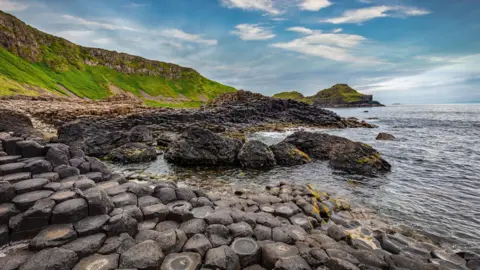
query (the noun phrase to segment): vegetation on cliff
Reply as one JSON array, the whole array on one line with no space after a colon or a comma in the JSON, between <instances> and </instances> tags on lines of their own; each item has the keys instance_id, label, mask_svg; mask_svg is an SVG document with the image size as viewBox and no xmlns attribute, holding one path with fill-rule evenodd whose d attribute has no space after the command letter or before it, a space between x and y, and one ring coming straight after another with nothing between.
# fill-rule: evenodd
<instances>
[{"instance_id":1,"label":"vegetation on cliff","mask_svg":"<svg viewBox=\"0 0 480 270\"><path fill-rule=\"evenodd\" d=\"M345 103L357 102L362 100L362 97L367 96L360 93L346 84L337 84L329 88L319 91L313 98L318 101L323 100L327 101L340 99Z\"/></svg>"},{"instance_id":2,"label":"vegetation on cliff","mask_svg":"<svg viewBox=\"0 0 480 270\"><path fill-rule=\"evenodd\" d=\"M160 104L176 101L190 101L199 102L214 98L222 93L235 91L235 89L210 80L202 76L195 70L168 63L149 60L136 56L100 49L83 47L72 43L64 39L44 33L28 25L11 15L0 11L0 95L40 95L42 91L62 95L66 95L68 91L81 98L101 99L114 95L116 91L124 91L132 93L138 97L151 103Z\"/></svg>"},{"instance_id":3,"label":"vegetation on cliff","mask_svg":"<svg viewBox=\"0 0 480 270\"><path fill-rule=\"evenodd\" d=\"M305 97L302 93L295 91L291 91L289 92L281 92L276 94L272 96L273 98L286 99L291 99L304 102L310 104L314 103L313 102L313 97Z\"/></svg>"}]
</instances>

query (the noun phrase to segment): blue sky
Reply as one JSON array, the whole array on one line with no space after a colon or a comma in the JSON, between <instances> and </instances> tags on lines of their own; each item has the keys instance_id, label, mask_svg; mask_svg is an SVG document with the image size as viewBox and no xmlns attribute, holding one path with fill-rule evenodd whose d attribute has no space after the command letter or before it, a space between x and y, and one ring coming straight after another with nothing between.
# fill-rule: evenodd
<instances>
[{"instance_id":1,"label":"blue sky","mask_svg":"<svg viewBox=\"0 0 480 270\"><path fill-rule=\"evenodd\" d=\"M480 1L476 0L102 0L0 0L0 9L13 14L38 29L67 39L80 45L110 49L194 68L207 77L235 87L270 95L282 91L297 90L309 96L336 83L346 83L363 92L372 94L383 103L448 103L480 101Z\"/></svg>"}]
</instances>

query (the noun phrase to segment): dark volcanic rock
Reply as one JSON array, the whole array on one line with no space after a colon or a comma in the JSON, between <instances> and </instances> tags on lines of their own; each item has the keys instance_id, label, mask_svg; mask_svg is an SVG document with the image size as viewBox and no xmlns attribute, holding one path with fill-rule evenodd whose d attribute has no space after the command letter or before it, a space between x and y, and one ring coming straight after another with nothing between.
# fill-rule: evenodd
<instances>
[{"instance_id":1,"label":"dark volcanic rock","mask_svg":"<svg viewBox=\"0 0 480 270\"><path fill-rule=\"evenodd\" d=\"M63 224L61 225L53 225L43 230L33 239L31 241L29 245L30 249L35 250L39 250L54 247L58 247L67 243L73 240L77 239L77 234L74 229L72 224Z\"/></svg>"},{"instance_id":2,"label":"dark volcanic rock","mask_svg":"<svg viewBox=\"0 0 480 270\"><path fill-rule=\"evenodd\" d=\"M102 231L102 226L105 225L110 218L108 215L100 215L98 216L91 216L74 223L74 227L75 229L81 237L89 235L95 234Z\"/></svg>"},{"instance_id":3,"label":"dark volcanic rock","mask_svg":"<svg viewBox=\"0 0 480 270\"><path fill-rule=\"evenodd\" d=\"M88 257L81 259L73 269L74 270L109 270L113 270L117 269L118 265L119 255L117 254L103 255L95 254Z\"/></svg>"},{"instance_id":4,"label":"dark volcanic rock","mask_svg":"<svg viewBox=\"0 0 480 270\"><path fill-rule=\"evenodd\" d=\"M264 245L262 248L262 258L263 264L268 270L273 269L278 260L285 257L295 256L298 255L298 250L299 249L294 246L287 245L283 243L271 243Z\"/></svg>"},{"instance_id":5,"label":"dark volcanic rock","mask_svg":"<svg viewBox=\"0 0 480 270\"><path fill-rule=\"evenodd\" d=\"M379 133L376 138L376 140L388 140L393 141L397 139L391 134L385 133L384 133Z\"/></svg>"},{"instance_id":6,"label":"dark volcanic rock","mask_svg":"<svg viewBox=\"0 0 480 270\"><path fill-rule=\"evenodd\" d=\"M198 253L188 252L182 253L173 253L166 256L161 266L160 270L175 270L179 269L186 270L194 270L198 269L201 265L202 261L202 257Z\"/></svg>"},{"instance_id":7,"label":"dark volcanic rock","mask_svg":"<svg viewBox=\"0 0 480 270\"><path fill-rule=\"evenodd\" d=\"M0 181L0 203L6 202L10 202L15 196L15 188L8 182L4 181Z\"/></svg>"},{"instance_id":8,"label":"dark volcanic rock","mask_svg":"<svg viewBox=\"0 0 480 270\"><path fill-rule=\"evenodd\" d=\"M244 267L255 264L260 263L261 257L261 249L257 242L251 238L236 238L231 245L232 250L236 253L239 258L241 266Z\"/></svg>"},{"instance_id":9,"label":"dark volcanic rock","mask_svg":"<svg viewBox=\"0 0 480 270\"><path fill-rule=\"evenodd\" d=\"M39 252L32 256L25 264L20 267L20 270L37 270L41 269L56 270L68 270L72 269L78 260L76 253L72 251L60 248L54 248L50 249L46 249Z\"/></svg>"},{"instance_id":10,"label":"dark volcanic rock","mask_svg":"<svg viewBox=\"0 0 480 270\"><path fill-rule=\"evenodd\" d=\"M129 131L128 136L129 141L135 143L135 142L142 143L149 143L153 141L154 140L152 131L149 127L140 125L134 127Z\"/></svg>"},{"instance_id":11,"label":"dark volcanic rock","mask_svg":"<svg viewBox=\"0 0 480 270\"><path fill-rule=\"evenodd\" d=\"M84 199L80 198L65 201L55 206L52 212L52 224L59 224L76 222L85 218L88 216L88 205Z\"/></svg>"},{"instance_id":12,"label":"dark volcanic rock","mask_svg":"<svg viewBox=\"0 0 480 270\"><path fill-rule=\"evenodd\" d=\"M270 147L275 157L276 163L281 166L292 166L305 164L311 162L311 158L305 153L301 151L293 145L285 142L281 142L281 143L274 145Z\"/></svg>"},{"instance_id":13,"label":"dark volcanic rock","mask_svg":"<svg viewBox=\"0 0 480 270\"><path fill-rule=\"evenodd\" d=\"M274 154L267 145L259 141L252 140L245 143L242 147L238 155L238 159L243 167L250 168L265 168L272 167L276 165L275 158Z\"/></svg>"},{"instance_id":14,"label":"dark volcanic rock","mask_svg":"<svg viewBox=\"0 0 480 270\"><path fill-rule=\"evenodd\" d=\"M137 221L133 218L125 214L120 214L110 218L108 222L103 228L108 234L108 236L114 236L119 235L122 233L127 233L131 236L135 235L137 231Z\"/></svg>"},{"instance_id":15,"label":"dark volcanic rock","mask_svg":"<svg viewBox=\"0 0 480 270\"><path fill-rule=\"evenodd\" d=\"M76 252L77 256L81 258L88 256L98 251L103 244L107 236L103 233L96 234L80 238L77 239L67 244L62 246L62 248Z\"/></svg>"},{"instance_id":16,"label":"dark volcanic rock","mask_svg":"<svg viewBox=\"0 0 480 270\"><path fill-rule=\"evenodd\" d=\"M141 143L128 143L117 148L111 151L109 154L110 159L114 161L125 163L138 163L151 161L156 159L157 156L155 148L151 147Z\"/></svg>"},{"instance_id":17,"label":"dark volcanic rock","mask_svg":"<svg viewBox=\"0 0 480 270\"><path fill-rule=\"evenodd\" d=\"M151 240L147 240L132 247L126 251L121 254L120 258L119 267L122 268L127 268L150 269L157 269L164 258L164 256L159 246L156 242Z\"/></svg>"},{"instance_id":18,"label":"dark volcanic rock","mask_svg":"<svg viewBox=\"0 0 480 270\"><path fill-rule=\"evenodd\" d=\"M240 150L241 145L240 141L218 135L208 130L197 127L192 127L179 137L176 141L172 143L168 151L165 155L165 159L169 162L180 165L192 165L196 166L203 165L227 165L236 163L237 154Z\"/></svg>"},{"instance_id":19,"label":"dark volcanic rock","mask_svg":"<svg viewBox=\"0 0 480 270\"><path fill-rule=\"evenodd\" d=\"M84 192L85 197L88 203L89 211L89 215L99 215L106 214L110 213L113 209L114 208L114 204L110 198L104 190L96 187L92 188L85 191Z\"/></svg>"},{"instance_id":20,"label":"dark volcanic rock","mask_svg":"<svg viewBox=\"0 0 480 270\"><path fill-rule=\"evenodd\" d=\"M329 160L329 155L333 148L337 144L344 144L350 141L345 138L326 134L322 133L309 132L303 131L298 131L291 135L286 138L283 142L291 144L298 148L300 150L308 154L313 159L325 160Z\"/></svg>"},{"instance_id":21,"label":"dark volcanic rock","mask_svg":"<svg viewBox=\"0 0 480 270\"><path fill-rule=\"evenodd\" d=\"M53 191L44 190L40 190L38 191L34 191L18 195L12 199L12 201L17 207L20 211L25 211L30 207L38 200L49 197L53 192Z\"/></svg>"},{"instance_id":22,"label":"dark volcanic rock","mask_svg":"<svg viewBox=\"0 0 480 270\"><path fill-rule=\"evenodd\" d=\"M202 256L204 256L207 251L212 248L212 245L205 235L201 234L197 234L193 236L184 244L183 251L187 251L196 252L200 254Z\"/></svg>"},{"instance_id":23,"label":"dark volcanic rock","mask_svg":"<svg viewBox=\"0 0 480 270\"><path fill-rule=\"evenodd\" d=\"M24 135L32 135L38 137L42 137L42 134L34 129L32 122L27 115L17 111L2 109L0 109L0 132L13 132Z\"/></svg>"},{"instance_id":24,"label":"dark volcanic rock","mask_svg":"<svg viewBox=\"0 0 480 270\"><path fill-rule=\"evenodd\" d=\"M230 247L226 246L221 246L216 248L210 249L206 254L205 261L205 265L210 268L216 269L227 270L235 270L240 268L240 262L238 256Z\"/></svg>"}]
</instances>

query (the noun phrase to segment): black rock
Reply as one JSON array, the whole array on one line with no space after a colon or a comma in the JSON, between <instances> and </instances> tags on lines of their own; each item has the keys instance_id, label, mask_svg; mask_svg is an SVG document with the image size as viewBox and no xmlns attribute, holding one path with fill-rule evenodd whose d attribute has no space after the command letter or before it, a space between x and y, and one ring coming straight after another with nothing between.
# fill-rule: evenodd
<instances>
[{"instance_id":1,"label":"black rock","mask_svg":"<svg viewBox=\"0 0 480 270\"><path fill-rule=\"evenodd\" d=\"M206 230L206 235L213 247L218 247L224 245L230 245L233 239L229 229L226 226L218 224L215 224L208 226Z\"/></svg>"},{"instance_id":2,"label":"black rock","mask_svg":"<svg viewBox=\"0 0 480 270\"><path fill-rule=\"evenodd\" d=\"M206 254L205 261L205 265L210 268L216 269L227 270L235 270L240 268L240 264L238 256L229 246L221 246L216 248L210 249Z\"/></svg>"},{"instance_id":3,"label":"black rock","mask_svg":"<svg viewBox=\"0 0 480 270\"><path fill-rule=\"evenodd\" d=\"M164 254L176 253L180 251L188 239L186 235L183 231L176 229L171 229L161 233L157 239L157 242L160 246Z\"/></svg>"},{"instance_id":4,"label":"black rock","mask_svg":"<svg viewBox=\"0 0 480 270\"><path fill-rule=\"evenodd\" d=\"M13 185L17 194L21 194L33 191L40 190L47 184L50 182L48 179L40 178L36 178L34 179L24 180L16 183Z\"/></svg>"},{"instance_id":5,"label":"black rock","mask_svg":"<svg viewBox=\"0 0 480 270\"><path fill-rule=\"evenodd\" d=\"M311 158L305 153L301 151L291 144L283 142L279 143L270 147L275 157L276 163L281 166L292 166L305 164L311 162Z\"/></svg>"},{"instance_id":6,"label":"black rock","mask_svg":"<svg viewBox=\"0 0 480 270\"><path fill-rule=\"evenodd\" d=\"M177 200L175 189L168 187L164 187L162 188L156 188L155 190L155 194L154 196L160 199L163 204L167 204L171 202L173 202Z\"/></svg>"},{"instance_id":7,"label":"black rock","mask_svg":"<svg viewBox=\"0 0 480 270\"><path fill-rule=\"evenodd\" d=\"M114 204L116 208L121 207L129 205L137 205L137 196L134 194L127 192L125 192L117 195L111 198L111 199Z\"/></svg>"},{"instance_id":8,"label":"black rock","mask_svg":"<svg viewBox=\"0 0 480 270\"><path fill-rule=\"evenodd\" d=\"M240 263L243 268L255 264L260 263L261 257L261 249L257 242L251 238L236 238L230 246L237 255L239 257Z\"/></svg>"},{"instance_id":9,"label":"black rock","mask_svg":"<svg viewBox=\"0 0 480 270\"><path fill-rule=\"evenodd\" d=\"M110 159L114 161L119 162L126 164L147 162L155 160L157 157L156 149L152 147L146 145L142 143L128 143L112 150L108 155Z\"/></svg>"},{"instance_id":10,"label":"black rock","mask_svg":"<svg viewBox=\"0 0 480 270\"><path fill-rule=\"evenodd\" d=\"M72 251L59 248L52 248L43 250L37 253L28 259L25 264L20 267L20 270L32 270L47 269L64 270L68 270L72 269L78 260L76 253Z\"/></svg>"},{"instance_id":11,"label":"black rock","mask_svg":"<svg viewBox=\"0 0 480 270\"><path fill-rule=\"evenodd\" d=\"M55 145L55 146L49 148L45 157L46 160L52 163L53 167L55 167L63 165L70 165L69 160L70 159L68 151L65 151L64 147L59 145Z\"/></svg>"},{"instance_id":12,"label":"black rock","mask_svg":"<svg viewBox=\"0 0 480 270\"><path fill-rule=\"evenodd\" d=\"M121 234L122 233L127 233L132 237L136 234L137 230L137 221L133 218L125 214L122 214L111 217L106 225L104 225L103 229L107 232L108 236L116 236Z\"/></svg>"},{"instance_id":13,"label":"black rock","mask_svg":"<svg viewBox=\"0 0 480 270\"><path fill-rule=\"evenodd\" d=\"M243 145L238 155L238 158L242 166L248 168L267 168L272 167L276 165L275 157L273 153L267 145L259 141L254 140L250 140Z\"/></svg>"},{"instance_id":14,"label":"black rock","mask_svg":"<svg viewBox=\"0 0 480 270\"><path fill-rule=\"evenodd\" d=\"M4 176L18 173L25 172L25 169L26 163L22 162L15 162L17 163L12 163L1 165L0 166L0 176Z\"/></svg>"},{"instance_id":15,"label":"black rock","mask_svg":"<svg viewBox=\"0 0 480 270\"><path fill-rule=\"evenodd\" d=\"M25 211L32 206L33 206L36 201L49 197L53 192L48 190L38 190L40 191L36 191L30 192L15 196L12 200L12 201L20 211Z\"/></svg>"},{"instance_id":16,"label":"black rock","mask_svg":"<svg viewBox=\"0 0 480 270\"><path fill-rule=\"evenodd\" d=\"M119 268L127 268L150 269L158 269L160 265L164 258L164 256L159 246L156 242L151 240L147 240L132 247L120 255Z\"/></svg>"},{"instance_id":17,"label":"black rock","mask_svg":"<svg viewBox=\"0 0 480 270\"><path fill-rule=\"evenodd\" d=\"M14 216L20 213L20 212L14 204L8 203L3 203L1 204L0 205L0 225L3 224L8 224L9 219Z\"/></svg>"},{"instance_id":18,"label":"black rock","mask_svg":"<svg viewBox=\"0 0 480 270\"><path fill-rule=\"evenodd\" d=\"M207 223L202 219L192 219L182 223L179 228L181 230L185 232L188 237L191 237L196 234L200 234L204 233L207 227Z\"/></svg>"},{"instance_id":19,"label":"black rock","mask_svg":"<svg viewBox=\"0 0 480 270\"><path fill-rule=\"evenodd\" d=\"M158 223L155 227L155 230L161 232L163 232L171 229L175 229L179 228L180 224L178 222L170 220L166 220L168 221L163 221Z\"/></svg>"},{"instance_id":20,"label":"black rock","mask_svg":"<svg viewBox=\"0 0 480 270\"><path fill-rule=\"evenodd\" d=\"M167 220L166 219L169 213L169 208L163 204L159 203L160 204L156 204L147 206L140 208L143 213L145 219L149 219L158 218L160 222L161 221Z\"/></svg>"},{"instance_id":21,"label":"black rock","mask_svg":"<svg viewBox=\"0 0 480 270\"><path fill-rule=\"evenodd\" d=\"M269 227L267 227L262 225L258 225L253 229L255 237L258 241L271 240L272 240L272 229Z\"/></svg>"},{"instance_id":22,"label":"black rock","mask_svg":"<svg viewBox=\"0 0 480 270\"><path fill-rule=\"evenodd\" d=\"M266 268L270 270L274 268L278 260L285 257L297 256L299 252L297 247L289 245L282 243L269 243L262 246L262 260L263 264Z\"/></svg>"},{"instance_id":23,"label":"black rock","mask_svg":"<svg viewBox=\"0 0 480 270\"><path fill-rule=\"evenodd\" d=\"M17 146L19 149L21 154L24 158L39 157L44 155L44 147L36 142L34 141L27 140L25 141L19 141L17 142Z\"/></svg>"},{"instance_id":24,"label":"black rock","mask_svg":"<svg viewBox=\"0 0 480 270\"><path fill-rule=\"evenodd\" d=\"M166 256L161 266L160 270L197 270L201 266L202 262L202 257L198 253L188 252L182 253L173 253Z\"/></svg>"},{"instance_id":25,"label":"black rock","mask_svg":"<svg viewBox=\"0 0 480 270\"><path fill-rule=\"evenodd\" d=\"M53 225L41 231L35 238L31 240L29 246L31 250L40 250L53 247L58 247L63 245L76 239L77 239L77 234L74 229L72 224L63 224L59 225Z\"/></svg>"},{"instance_id":26,"label":"black rock","mask_svg":"<svg viewBox=\"0 0 480 270\"><path fill-rule=\"evenodd\" d=\"M24 168L27 171L32 173L33 174L41 174L45 173L52 172L53 168L52 163L46 160L35 160L26 164Z\"/></svg>"},{"instance_id":27,"label":"black rock","mask_svg":"<svg viewBox=\"0 0 480 270\"><path fill-rule=\"evenodd\" d=\"M84 192L85 197L88 203L89 209L89 214L92 215L101 215L110 213L113 209L114 208L114 204L110 198L104 190L97 187L98 188L92 188L85 191Z\"/></svg>"},{"instance_id":28,"label":"black rock","mask_svg":"<svg viewBox=\"0 0 480 270\"><path fill-rule=\"evenodd\" d=\"M143 207L152 205L161 203L160 199L157 198L149 195L147 195L138 198L138 206L139 208L143 208Z\"/></svg>"},{"instance_id":29,"label":"black rock","mask_svg":"<svg viewBox=\"0 0 480 270\"><path fill-rule=\"evenodd\" d=\"M193 236L184 244L183 251L189 251L198 253L203 257L206 253L208 250L212 248L212 245L205 235L201 234L197 234Z\"/></svg>"},{"instance_id":30,"label":"black rock","mask_svg":"<svg viewBox=\"0 0 480 270\"><path fill-rule=\"evenodd\" d=\"M183 222L188 220L193 219L192 208L191 204L185 201L177 201L168 204L169 212L167 219L172 220L179 222Z\"/></svg>"},{"instance_id":31,"label":"black rock","mask_svg":"<svg viewBox=\"0 0 480 270\"><path fill-rule=\"evenodd\" d=\"M137 220L137 222L142 222L144 218L142 211L137 206L133 205L130 205L123 207L123 214L129 215L130 216Z\"/></svg>"},{"instance_id":32,"label":"black rock","mask_svg":"<svg viewBox=\"0 0 480 270\"><path fill-rule=\"evenodd\" d=\"M311 270L311 268L308 264L302 257L298 256L291 256L289 257L285 257L281 258L276 262L275 267L276 270Z\"/></svg>"},{"instance_id":33,"label":"black rock","mask_svg":"<svg viewBox=\"0 0 480 270\"><path fill-rule=\"evenodd\" d=\"M0 225L0 248L2 248L10 243L9 229L7 225L6 224L4 225ZM0 262L0 266L1 268L1 264Z\"/></svg>"},{"instance_id":34,"label":"black rock","mask_svg":"<svg viewBox=\"0 0 480 270\"><path fill-rule=\"evenodd\" d=\"M175 189L175 191L177 200L185 201L189 201L197 196L196 195L192 190L191 190L187 188L179 188Z\"/></svg>"},{"instance_id":35,"label":"black rock","mask_svg":"<svg viewBox=\"0 0 480 270\"><path fill-rule=\"evenodd\" d=\"M336 241L340 241L346 238L347 236L344 229L341 226L337 225L332 225L327 231L328 236L332 238Z\"/></svg>"},{"instance_id":36,"label":"black rock","mask_svg":"<svg viewBox=\"0 0 480 270\"><path fill-rule=\"evenodd\" d=\"M80 237L86 236L98 233L102 231L102 226L106 224L110 218L108 215L100 215L96 216L91 216L74 223L74 227L75 229L78 233Z\"/></svg>"},{"instance_id":37,"label":"black rock","mask_svg":"<svg viewBox=\"0 0 480 270\"><path fill-rule=\"evenodd\" d=\"M61 179L64 179L69 177L76 176L80 175L80 172L78 168L66 165L61 165L59 166L54 168L54 171L58 173Z\"/></svg>"},{"instance_id":38,"label":"black rock","mask_svg":"<svg viewBox=\"0 0 480 270\"><path fill-rule=\"evenodd\" d=\"M115 252L119 254L120 254L127 250L133 246L135 245L135 241L131 236L126 233L123 233L119 235L121 236L114 236L106 239L105 243L104 244L98 251L98 253L103 254L110 254Z\"/></svg>"},{"instance_id":39,"label":"black rock","mask_svg":"<svg viewBox=\"0 0 480 270\"><path fill-rule=\"evenodd\" d=\"M228 210L220 210L212 213L205 217L205 219L208 223L209 224L219 224L227 226L233 223L233 219L230 214L230 211Z\"/></svg>"},{"instance_id":40,"label":"black rock","mask_svg":"<svg viewBox=\"0 0 480 270\"><path fill-rule=\"evenodd\" d=\"M77 263L73 269L74 270L98 269L99 270L113 270L117 269L118 265L119 255L117 254L103 255L97 254L95 254L88 257L82 259Z\"/></svg>"},{"instance_id":41,"label":"black rock","mask_svg":"<svg viewBox=\"0 0 480 270\"><path fill-rule=\"evenodd\" d=\"M68 200L56 205L52 212L52 221L51 219L52 224L58 224L71 223L76 222L85 218L88 216L88 205L86 201L80 197L76 199Z\"/></svg>"},{"instance_id":42,"label":"black rock","mask_svg":"<svg viewBox=\"0 0 480 270\"><path fill-rule=\"evenodd\" d=\"M88 256L98 251L103 244L107 236L103 233L99 233L97 234L91 235L79 238L67 244L62 246L62 248L76 252L77 256L81 258Z\"/></svg>"},{"instance_id":43,"label":"black rock","mask_svg":"<svg viewBox=\"0 0 480 270\"><path fill-rule=\"evenodd\" d=\"M244 222L238 222L240 223L236 223L229 225L228 226L228 227L234 238L243 237L251 237L253 234L254 233L252 228L248 223Z\"/></svg>"}]
</instances>

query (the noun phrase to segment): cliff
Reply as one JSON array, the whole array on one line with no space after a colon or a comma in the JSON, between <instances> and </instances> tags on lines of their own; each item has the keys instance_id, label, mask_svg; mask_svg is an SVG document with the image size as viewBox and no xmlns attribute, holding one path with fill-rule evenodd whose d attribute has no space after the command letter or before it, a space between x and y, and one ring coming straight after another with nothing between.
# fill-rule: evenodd
<instances>
[{"instance_id":1,"label":"cliff","mask_svg":"<svg viewBox=\"0 0 480 270\"><path fill-rule=\"evenodd\" d=\"M96 48L81 47L62 38L56 37L40 31L26 24L12 15L0 11L0 95L46 95L74 96L91 99L101 99L114 95L131 93L137 97L152 103L164 101L205 101L213 98L222 93L235 91L235 89L210 80L202 76L193 69L169 63L150 60L137 56Z\"/></svg>"},{"instance_id":2,"label":"cliff","mask_svg":"<svg viewBox=\"0 0 480 270\"><path fill-rule=\"evenodd\" d=\"M322 107L370 107L385 106L374 100L372 95L365 95L360 93L346 84L336 84L330 88L322 90L313 96L309 96L305 97L300 93L295 91L291 92L282 92L274 95L273 98L291 99L315 105Z\"/></svg>"}]
</instances>

